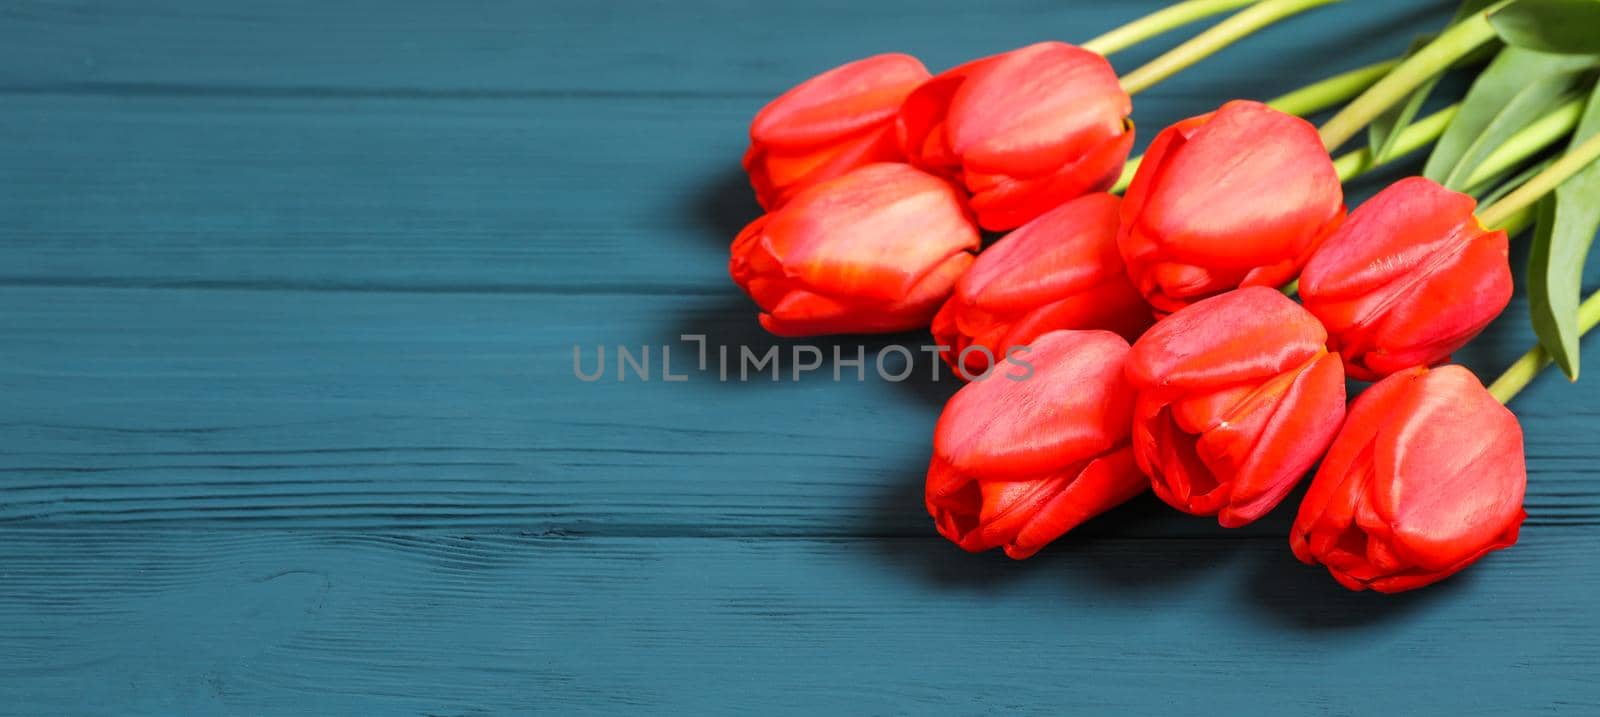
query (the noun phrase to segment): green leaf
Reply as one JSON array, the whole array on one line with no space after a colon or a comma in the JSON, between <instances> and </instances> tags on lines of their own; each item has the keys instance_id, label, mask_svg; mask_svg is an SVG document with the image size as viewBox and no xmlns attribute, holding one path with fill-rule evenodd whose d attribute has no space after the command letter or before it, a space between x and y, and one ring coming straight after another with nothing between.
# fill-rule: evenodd
<instances>
[{"instance_id":1,"label":"green leaf","mask_svg":"<svg viewBox=\"0 0 1600 717\"><path fill-rule=\"evenodd\" d=\"M1485 11L1495 5L1500 0L1463 0L1456 11L1451 23L1459 21L1477 13Z\"/></svg>"},{"instance_id":2,"label":"green leaf","mask_svg":"<svg viewBox=\"0 0 1600 717\"><path fill-rule=\"evenodd\" d=\"M1528 167L1507 179L1504 178L1510 173L1504 173L1484 181L1480 186L1485 187L1494 186L1492 190L1484 192L1472 191L1467 192L1476 196L1481 194L1482 198L1478 202L1478 206L1485 207L1493 205L1553 163L1555 159L1547 159ZM1479 190L1478 186L1472 190Z\"/></svg>"},{"instance_id":3,"label":"green leaf","mask_svg":"<svg viewBox=\"0 0 1600 717\"><path fill-rule=\"evenodd\" d=\"M1446 187L1460 191L1467 189L1469 179L1487 157L1513 135L1560 105L1579 98L1580 79L1588 78L1578 73L1562 73L1534 80L1514 95L1506 105L1493 115L1489 123L1465 150L1455 166L1442 182Z\"/></svg>"},{"instance_id":4,"label":"green leaf","mask_svg":"<svg viewBox=\"0 0 1600 717\"><path fill-rule=\"evenodd\" d=\"M1397 138L1412 122L1442 77L1442 73L1433 77L1415 89L1406 102L1396 104L1377 117L1369 126L1368 133L1370 151L1375 163L1380 163L1388 159ZM1490 7L1497 0L1462 0L1449 24L1453 25L1462 20ZM1435 39L1438 35L1428 34L1414 39L1402 58L1410 56Z\"/></svg>"},{"instance_id":5,"label":"green leaf","mask_svg":"<svg viewBox=\"0 0 1600 717\"><path fill-rule=\"evenodd\" d=\"M1499 35L1507 44L1541 52L1575 54L1600 53L1600 0L1519 0L1489 14L1489 21Z\"/></svg>"},{"instance_id":6,"label":"green leaf","mask_svg":"<svg viewBox=\"0 0 1600 717\"><path fill-rule=\"evenodd\" d=\"M1436 75L1419 86L1406 101L1389 108L1371 122L1368 128L1369 145L1374 163L1381 163L1388 158L1395 142L1406 127L1412 123L1420 109L1443 76ZM1408 56L1432 40L1432 35L1416 39L1406 54Z\"/></svg>"},{"instance_id":7,"label":"green leaf","mask_svg":"<svg viewBox=\"0 0 1600 717\"><path fill-rule=\"evenodd\" d=\"M1462 102L1460 111L1438 141L1423 170L1423 175L1443 184L1474 149L1481 136L1493 126L1497 133L1509 129L1512 134L1537 116L1527 118L1523 108L1497 121L1519 95L1545 78L1580 72L1592 66L1597 61L1594 57L1548 54L1509 46L1501 51L1476 79ZM1545 90L1540 89L1519 104L1534 104L1532 98ZM1499 145L1498 140L1487 143L1490 151ZM1521 124L1514 121L1519 117L1525 118Z\"/></svg>"},{"instance_id":8,"label":"green leaf","mask_svg":"<svg viewBox=\"0 0 1600 717\"><path fill-rule=\"evenodd\" d=\"M1539 204L1538 224L1528 266L1528 289L1533 327L1540 343L1571 380L1577 380L1579 373L1579 340L1581 333L1578 317L1583 269L1590 246L1600 230L1600 163L1592 163L1562 184ZM1582 119L1570 146L1574 147L1600 131L1600 87L1590 97Z\"/></svg>"}]
</instances>

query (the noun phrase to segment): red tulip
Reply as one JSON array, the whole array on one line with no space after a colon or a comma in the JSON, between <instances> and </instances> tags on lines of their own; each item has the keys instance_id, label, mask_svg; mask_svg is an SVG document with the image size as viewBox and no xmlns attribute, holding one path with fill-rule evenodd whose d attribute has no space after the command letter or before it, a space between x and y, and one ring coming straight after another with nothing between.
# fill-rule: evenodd
<instances>
[{"instance_id":1,"label":"red tulip","mask_svg":"<svg viewBox=\"0 0 1600 717\"><path fill-rule=\"evenodd\" d=\"M874 164L805 189L782 208L762 216L747 226L733 242L729 273L762 309L761 325L779 336L894 332L926 327L960 275L969 267L981 238L965 211L959 191L943 180L903 164Z\"/></svg>"},{"instance_id":2,"label":"red tulip","mask_svg":"<svg viewBox=\"0 0 1600 717\"><path fill-rule=\"evenodd\" d=\"M985 250L956 284L955 291L933 319L932 331L938 345L951 347L943 353L946 361L969 376L982 375L1013 347L1026 345L1039 335L1059 329L1108 329L1132 341L1154 321L1149 307L1127 279L1116 246L1119 199L1112 194L1094 193L1075 199L1037 217Z\"/></svg>"},{"instance_id":3,"label":"red tulip","mask_svg":"<svg viewBox=\"0 0 1600 717\"><path fill-rule=\"evenodd\" d=\"M1524 515L1523 504L1526 482L1522 432L1514 415L1497 401L1467 369L1452 365L1431 370L1419 367L1396 373L1370 387L1354 401L1348 418L1319 469L1301 506L1289 540L1296 557L1308 564L1323 564L1340 584L1352 590L1403 591L1429 585L1460 570L1489 552L1515 544Z\"/></svg>"},{"instance_id":4,"label":"red tulip","mask_svg":"<svg viewBox=\"0 0 1600 717\"><path fill-rule=\"evenodd\" d=\"M926 503L941 535L972 553L1001 546L1012 559L1024 559L1077 525L1141 493L1149 484L1135 465L1129 446L1129 421L1133 398L1122 369L1129 347L1120 337L1105 331L1056 331L1037 338L1026 358L1036 369L1029 377L1015 371L968 384L951 398L938 421L926 487Z\"/></svg>"},{"instance_id":5,"label":"red tulip","mask_svg":"<svg viewBox=\"0 0 1600 717\"><path fill-rule=\"evenodd\" d=\"M1234 528L1254 521L1276 506L1324 451L1340 426L1345 410L1344 376L1339 359L1325 349L1326 332L1311 314L1274 289L1256 287L1237 290L1196 303L1158 322L1133 346L1126 369L1137 392L1133 432L1134 453L1159 498L1182 511L1197 515L1217 515L1220 525Z\"/></svg>"},{"instance_id":6,"label":"red tulip","mask_svg":"<svg viewBox=\"0 0 1600 717\"><path fill-rule=\"evenodd\" d=\"M762 206L770 210L780 206L807 185L836 177L864 164L904 160L895 134L895 117L905 97L931 76L918 60L905 54L882 54L845 64L803 82L772 101L757 114L750 128L751 145L742 161Z\"/></svg>"},{"instance_id":7,"label":"red tulip","mask_svg":"<svg viewBox=\"0 0 1600 717\"><path fill-rule=\"evenodd\" d=\"M1398 181L1356 209L1347 221L1313 254L1300 279L1299 292L1305 305L1330 331L1330 347L1341 354L1351 377L1374 381L1401 369L1445 362L1451 352L1466 344L1506 307L1513 292L1506 233L1484 229L1474 215L1475 200L1419 176Z\"/></svg>"},{"instance_id":8,"label":"red tulip","mask_svg":"<svg viewBox=\"0 0 1600 717\"><path fill-rule=\"evenodd\" d=\"M1108 190L1116 180L1132 145L1131 100L1108 62L1098 54L1059 42L1045 42L977 60L939 74L910 95L899 113L900 141L908 159L917 166L958 179L972 192L971 205L984 229L1003 230L1014 228L1062 203L1088 192Z\"/></svg>"},{"instance_id":9,"label":"red tulip","mask_svg":"<svg viewBox=\"0 0 1600 717\"><path fill-rule=\"evenodd\" d=\"M1156 136L1125 196L1119 245L1133 281L1157 311L1172 312L1198 300L1242 286L1279 286L1295 278L1313 250L1340 224L1345 214L1339 177L1311 124L1257 102L1231 101L1212 114L1184 120Z\"/></svg>"}]
</instances>

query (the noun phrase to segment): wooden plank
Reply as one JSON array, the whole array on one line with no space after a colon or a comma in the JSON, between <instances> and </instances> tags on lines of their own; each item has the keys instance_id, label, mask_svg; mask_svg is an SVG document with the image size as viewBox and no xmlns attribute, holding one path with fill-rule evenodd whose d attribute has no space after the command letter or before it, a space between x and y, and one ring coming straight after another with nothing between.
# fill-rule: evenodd
<instances>
[{"instance_id":1,"label":"wooden plank","mask_svg":"<svg viewBox=\"0 0 1600 717\"><path fill-rule=\"evenodd\" d=\"M920 496L931 431L944 400L957 386L945 371L933 382L928 354L919 352L911 380L884 381L870 363L860 383L847 366L833 383L832 347L849 359L861 344L847 338L821 343L829 366L792 382L791 343L764 335L743 298L564 295L16 288L0 290L0 522L40 524L132 523L176 526L394 529L428 526L602 535L850 536L931 534ZM1515 405L1526 426L1531 483L1528 505L1535 525L1600 523L1600 495L1589 440L1600 383L1577 384L1547 374ZM1125 536L1230 534L1147 501L1086 527L1087 532ZM727 384L720 381L714 347L703 372L682 333L705 334L708 345L783 350L784 381L763 374L741 384L735 352ZM1470 365L1489 371L1507 365L1528 340L1521 301L1464 356ZM653 381L617 380L615 346L654 345ZM605 379L587 384L573 375L573 345L581 346L585 371L592 371L597 345L609 347ZM1291 510L1282 511L1244 534L1284 535ZM661 381L660 347L672 344L673 370L684 382ZM884 366L899 374L903 357L890 353ZM875 338L862 349L870 357L889 340ZM903 344L916 349L924 338L906 335Z\"/></svg>"},{"instance_id":2,"label":"wooden plank","mask_svg":"<svg viewBox=\"0 0 1600 717\"><path fill-rule=\"evenodd\" d=\"M727 245L741 227L760 213L737 163L757 100L720 98L662 101L645 98L421 102L385 99L165 98L94 96L12 96L0 118L0 133L11 139L0 148L0 285L627 293L707 293L727 288ZM1202 101L1153 97L1140 103L1140 117L1161 117L1149 126L1210 109ZM672 141L662 141L660 127L673 126Z\"/></svg>"},{"instance_id":3,"label":"wooden plank","mask_svg":"<svg viewBox=\"0 0 1600 717\"><path fill-rule=\"evenodd\" d=\"M740 226L759 213L737 164L743 141L739 123L753 111L750 101L715 99L663 104L631 100L418 103L404 100L200 99L28 96L8 99L0 130L11 139L0 153L0 282L13 285L152 286L460 291L700 292L726 287L727 246ZM660 126L675 127L673 142L660 142Z\"/></svg>"},{"instance_id":4,"label":"wooden plank","mask_svg":"<svg viewBox=\"0 0 1600 717\"><path fill-rule=\"evenodd\" d=\"M0 703L36 714L447 714L612 712L1007 713L1127 713L1496 715L1534 711L1587 712L1600 709L1594 665L1600 656L1593 558L1600 544L1592 529L1528 530L1521 544L1432 589L1398 597L1346 593L1319 571L1296 563L1281 540L1218 541L1106 540L1046 553L1026 564L966 555L935 539L847 540L564 539L451 533L8 531L0 576Z\"/></svg>"},{"instance_id":5,"label":"wooden plank","mask_svg":"<svg viewBox=\"0 0 1600 717\"><path fill-rule=\"evenodd\" d=\"M938 67L1020 43L1021 28L1062 27L1088 34L1113 21L1099 6L1069 3L894 5L839 3L781 9L737 2L714 9L715 25L670 3L550 3L533 19L522 3L487 3L468 13L421 4L379 12L359 6L292 3L245 9L167 1L137 6L39 3L15 6L0 27L0 132L10 139L0 149L0 285L704 293L726 288L726 245L758 211L737 165L750 116L774 93L838 59L891 48L927 49ZM1145 142L1161 125L1214 107L1220 96L1267 97L1320 74L1368 62L1388 52L1390 35L1427 30L1442 10L1427 3L1391 3L1375 9L1328 8L1263 34L1140 98L1136 115ZM1307 28L1336 20L1379 28L1342 47L1335 63L1302 37ZM624 35L629 49L595 60L594 43ZM1154 0L1117 6L1129 18L1155 7ZM764 28L730 35L728 27Z\"/></svg>"},{"instance_id":6,"label":"wooden plank","mask_svg":"<svg viewBox=\"0 0 1600 717\"><path fill-rule=\"evenodd\" d=\"M884 51L912 51L936 69L1044 39L1080 41L1165 5L1164 0L1139 0L1107 4L1013 0L976 3L953 0L892 0L870 3L836 0L791 4L728 2L693 3L489 0L466 7L422 1L326 3L300 0L258 4L153 0L144 3L23 1L8 3L0 20L0 86L14 91L149 94L337 94L496 97L550 94L568 96L632 92L670 97L727 94L766 97L833 64ZM1285 88L1304 79L1303 70L1325 64L1330 56L1353 63L1371 52L1397 52L1415 32L1436 29L1449 15L1449 2L1410 0L1379 4L1343 4L1295 18L1251 38L1251 50L1222 54L1211 62L1211 78L1255 76ZM1116 59L1126 70L1182 38L1181 33Z\"/></svg>"},{"instance_id":7,"label":"wooden plank","mask_svg":"<svg viewBox=\"0 0 1600 717\"><path fill-rule=\"evenodd\" d=\"M754 211L735 166L747 117L773 93L832 63L886 49L913 50L937 67L1053 35L1082 39L1163 3L966 2L806 3L513 2L197 3L22 0L0 14L0 425L0 710L34 714L460 714L550 712L1140 712L1492 714L1598 710L1594 555L1600 506L1591 454L1596 389L1544 376L1517 405L1529 432L1531 520L1522 543L1455 581L1398 599L1348 594L1287 555L1284 510L1248 530L1227 532L1146 501L1100 520L1026 564L963 554L932 534L919 497L930 428L952 383L723 382L695 369L687 382L580 382L571 375L571 346L662 344L698 332L714 344L791 347L762 334L722 273L727 239ZM1146 132L1232 95L1267 97L1316 76L1374 60L1442 22L1453 2L1344 3L1273 29L1140 99L1137 118ZM1463 358L1486 371L1504 366L1525 344L1522 303ZM1158 48L1116 58L1125 70Z\"/></svg>"}]
</instances>

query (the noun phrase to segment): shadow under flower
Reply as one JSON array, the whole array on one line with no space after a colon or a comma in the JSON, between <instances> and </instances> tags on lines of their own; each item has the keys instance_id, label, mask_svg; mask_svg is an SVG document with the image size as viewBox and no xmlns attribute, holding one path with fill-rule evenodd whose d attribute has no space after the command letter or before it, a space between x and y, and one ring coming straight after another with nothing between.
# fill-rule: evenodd
<instances>
[{"instance_id":1,"label":"shadow under flower","mask_svg":"<svg viewBox=\"0 0 1600 717\"><path fill-rule=\"evenodd\" d=\"M756 200L747 176L736 163L730 163L727 169L718 173L702 186L697 187L689 203L690 219L701 228L707 241L724 248L730 245L739 232L749 223L762 215L763 210Z\"/></svg>"},{"instance_id":2,"label":"shadow under flower","mask_svg":"<svg viewBox=\"0 0 1600 717\"><path fill-rule=\"evenodd\" d=\"M1449 600L1474 580L1473 573L1469 570L1438 583L1414 591L1386 595L1370 591L1352 592L1338 585L1323 567L1302 564L1291 554L1285 538L1280 550L1258 550L1242 590L1244 601L1257 607L1250 615L1283 626L1314 632L1380 626L1402 619L1427 605Z\"/></svg>"}]
</instances>

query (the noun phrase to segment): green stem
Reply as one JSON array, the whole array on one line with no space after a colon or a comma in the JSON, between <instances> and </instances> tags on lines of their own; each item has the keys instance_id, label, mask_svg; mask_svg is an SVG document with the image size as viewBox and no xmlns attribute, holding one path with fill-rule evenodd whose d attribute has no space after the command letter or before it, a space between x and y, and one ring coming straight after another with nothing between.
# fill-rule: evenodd
<instances>
[{"instance_id":1,"label":"green stem","mask_svg":"<svg viewBox=\"0 0 1600 717\"><path fill-rule=\"evenodd\" d=\"M1474 188L1514 168L1575 130L1582 116L1585 102L1579 98L1559 107L1516 133L1487 157L1468 179L1467 186Z\"/></svg>"},{"instance_id":2,"label":"green stem","mask_svg":"<svg viewBox=\"0 0 1600 717\"><path fill-rule=\"evenodd\" d=\"M1286 113L1302 116L1328 108L1355 96L1378 79L1398 62L1398 59L1380 62L1333 76L1283 95L1266 103L1271 106ZM1143 158L1139 156L1128 160L1117 184L1111 191L1120 193L1126 189Z\"/></svg>"},{"instance_id":3,"label":"green stem","mask_svg":"<svg viewBox=\"0 0 1600 717\"><path fill-rule=\"evenodd\" d=\"M1333 3L1340 0L1262 0L1215 25L1181 45L1123 76L1122 85L1130 95L1144 90L1248 35L1279 20L1315 7Z\"/></svg>"},{"instance_id":4,"label":"green stem","mask_svg":"<svg viewBox=\"0 0 1600 717\"><path fill-rule=\"evenodd\" d=\"M1338 148L1390 107L1402 101L1426 81L1448 69L1452 64L1495 38L1495 32L1487 18L1489 12L1512 1L1503 0L1486 10L1464 19L1448 28L1435 39L1401 62L1389 73L1324 124L1320 131L1325 146L1331 150Z\"/></svg>"},{"instance_id":5,"label":"green stem","mask_svg":"<svg viewBox=\"0 0 1600 717\"><path fill-rule=\"evenodd\" d=\"M1498 225L1525 208L1530 206L1576 173L1600 158L1600 134L1596 134L1570 150L1558 160L1496 203L1478 213L1481 222L1488 226Z\"/></svg>"},{"instance_id":6,"label":"green stem","mask_svg":"<svg viewBox=\"0 0 1600 717\"><path fill-rule=\"evenodd\" d=\"M1112 188L1110 192L1119 194L1125 192L1131 183L1133 177L1141 164L1144 157L1141 155L1132 158L1127 161L1117 183Z\"/></svg>"},{"instance_id":7,"label":"green stem","mask_svg":"<svg viewBox=\"0 0 1600 717\"><path fill-rule=\"evenodd\" d=\"M1399 63L1399 59L1391 59L1355 69L1320 81L1268 101L1268 105L1288 114L1304 117L1323 110L1354 97L1373 85Z\"/></svg>"},{"instance_id":8,"label":"green stem","mask_svg":"<svg viewBox=\"0 0 1600 717\"><path fill-rule=\"evenodd\" d=\"M1439 138L1460 109L1459 103L1445 108L1407 126L1396 139L1391 150L1383 162L1374 162L1370 146L1347 153L1334 160L1335 169L1341 181L1348 181L1379 165L1404 156L1427 146Z\"/></svg>"},{"instance_id":9,"label":"green stem","mask_svg":"<svg viewBox=\"0 0 1600 717\"><path fill-rule=\"evenodd\" d=\"M1187 0L1172 5L1109 31L1080 45L1082 48L1107 56L1133 46L1143 41L1175 29L1220 13L1250 4L1257 0Z\"/></svg>"},{"instance_id":10,"label":"green stem","mask_svg":"<svg viewBox=\"0 0 1600 717\"><path fill-rule=\"evenodd\" d=\"M1532 381L1539 371L1552 362L1551 358L1541 346L1537 346L1521 357L1492 383L1488 387L1489 392L1503 404L1507 403ZM1600 323L1600 292L1596 292L1585 299L1580 306L1578 312L1580 334L1586 333Z\"/></svg>"},{"instance_id":11,"label":"green stem","mask_svg":"<svg viewBox=\"0 0 1600 717\"><path fill-rule=\"evenodd\" d=\"M1504 231L1508 237L1517 237L1534 222L1535 214L1533 207L1527 207L1494 225L1487 225L1491 229L1498 229Z\"/></svg>"}]
</instances>

